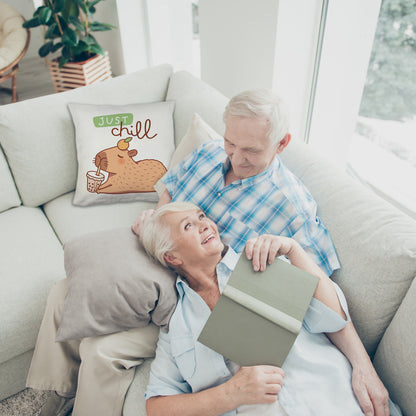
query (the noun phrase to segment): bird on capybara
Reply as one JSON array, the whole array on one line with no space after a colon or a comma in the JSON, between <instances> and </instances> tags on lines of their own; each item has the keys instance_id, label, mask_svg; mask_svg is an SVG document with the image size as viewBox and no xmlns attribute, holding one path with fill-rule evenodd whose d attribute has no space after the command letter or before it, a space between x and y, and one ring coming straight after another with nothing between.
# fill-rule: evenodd
<instances>
[{"instance_id":1,"label":"bird on capybara","mask_svg":"<svg viewBox=\"0 0 416 416\"><path fill-rule=\"evenodd\" d=\"M136 161L132 158L138 154L136 149L128 150L130 138L119 140L116 146L102 150L95 156L94 163L101 170L108 172L108 179L98 187L96 191L98 193L117 194L130 193L155 192L154 185L167 171L166 167L159 161L154 159L147 159Z\"/></svg>"}]
</instances>

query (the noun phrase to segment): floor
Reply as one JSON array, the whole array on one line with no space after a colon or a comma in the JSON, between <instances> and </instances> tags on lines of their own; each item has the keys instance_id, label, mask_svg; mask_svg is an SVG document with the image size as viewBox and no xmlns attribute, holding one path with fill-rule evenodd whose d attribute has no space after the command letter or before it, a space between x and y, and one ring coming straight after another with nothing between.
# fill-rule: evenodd
<instances>
[{"instance_id":1,"label":"floor","mask_svg":"<svg viewBox=\"0 0 416 416\"><path fill-rule=\"evenodd\" d=\"M19 69L17 75L17 85L18 101L22 101L28 99L54 93L55 93L48 69L43 59L37 56L33 57L24 58L19 65ZM11 103L11 94L3 90L4 87L11 87L11 80L8 80L0 85L0 105Z\"/></svg>"}]
</instances>

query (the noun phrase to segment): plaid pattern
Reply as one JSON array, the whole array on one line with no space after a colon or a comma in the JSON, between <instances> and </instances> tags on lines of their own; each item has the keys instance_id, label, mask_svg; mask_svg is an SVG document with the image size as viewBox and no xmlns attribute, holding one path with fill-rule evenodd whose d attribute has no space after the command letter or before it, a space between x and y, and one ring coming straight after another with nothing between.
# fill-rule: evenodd
<instances>
[{"instance_id":1,"label":"plaid pattern","mask_svg":"<svg viewBox=\"0 0 416 416\"><path fill-rule=\"evenodd\" d=\"M224 176L230 166L230 162L225 153L222 141L211 141L200 146L182 162L166 174L162 179L170 194L173 201L189 201L200 207L218 226L223 241L237 252L243 251L246 241L253 237L264 234L271 234L292 237L299 242L321 268L330 276L339 265L334 247L327 230L316 214L316 204L311 195L305 187L280 161L278 156L270 167L260 174L243 180L236 181L224 188Z\"/></svg>"}]
</instances>

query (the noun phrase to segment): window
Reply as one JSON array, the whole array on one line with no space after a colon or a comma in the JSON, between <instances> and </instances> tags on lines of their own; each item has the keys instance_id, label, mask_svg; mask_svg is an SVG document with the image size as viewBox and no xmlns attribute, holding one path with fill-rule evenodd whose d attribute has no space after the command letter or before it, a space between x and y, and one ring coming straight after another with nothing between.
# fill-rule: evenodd
<instances>
[{"instance_id":1,"label":"window","mask_svg":"<svg viewBox=\"0 0 416 416\"><path fill-rule=\"evenodd\" d=\"M375 191L416 219L416 80L414 76L416 65L416 9L414 0L383 0L381 7L364 89L355 130L350 145L348 161L348 171L372 187Z\"/></svg>"}]
</instances>

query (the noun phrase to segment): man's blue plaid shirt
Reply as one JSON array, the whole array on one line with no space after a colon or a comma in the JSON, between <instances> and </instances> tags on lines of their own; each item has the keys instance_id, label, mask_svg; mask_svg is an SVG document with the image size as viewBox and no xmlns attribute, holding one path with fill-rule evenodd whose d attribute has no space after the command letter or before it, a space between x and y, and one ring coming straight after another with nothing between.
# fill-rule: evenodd
<instances>
[{"instance_id":1,"label":"man's blue plaid shirt","mask_svg":"<svg viewBox=\"0 0 416 416\"><path fill-rule=\"evenodd\" d=\"M339 265L334 247L327 230L316 214L316 203L306 188L281 162L278 156L268 169L257 175L246 179L235 181L224 188L224 177L230 166L230 162L224 150L222 141L211 141L200 146L179 164L168 172L161 180L165 185L174 201L189 201L200 207L218 226L223 242L230 245L236 252L242 252L248 239L264 234L271 234L292 237L299 242L321 268L330 276Z\"/></svg>"}]
</instances>

